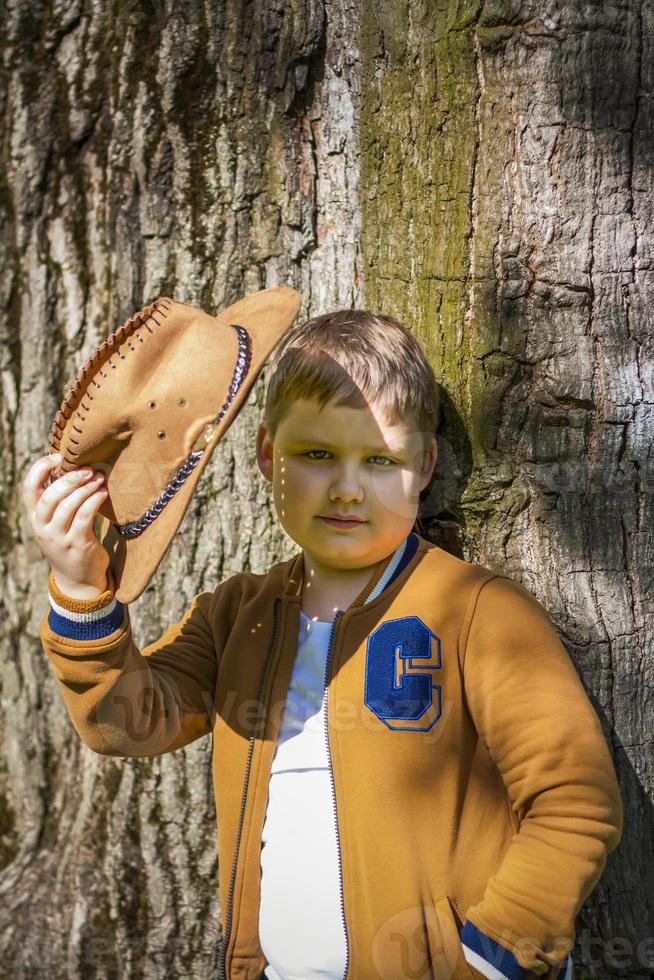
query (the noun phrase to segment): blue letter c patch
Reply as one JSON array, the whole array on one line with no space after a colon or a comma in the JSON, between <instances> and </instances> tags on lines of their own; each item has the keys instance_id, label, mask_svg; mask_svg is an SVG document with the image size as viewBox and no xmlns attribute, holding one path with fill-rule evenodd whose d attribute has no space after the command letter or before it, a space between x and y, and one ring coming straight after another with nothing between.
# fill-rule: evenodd
<instances>
[{"instance_id":1,"label":"blue letter c patch","mask_svg":"<svg viewBox=\"0 0 654 980\"><path fill-rule=\"evenodd\" d=\"M434 683L434 671L441 668L440 639L415 615L385 622L370 634L367 644L364 699L367 707L392 730L428 731L441 715L441 687Z\"/></svg>"}]
</instances>

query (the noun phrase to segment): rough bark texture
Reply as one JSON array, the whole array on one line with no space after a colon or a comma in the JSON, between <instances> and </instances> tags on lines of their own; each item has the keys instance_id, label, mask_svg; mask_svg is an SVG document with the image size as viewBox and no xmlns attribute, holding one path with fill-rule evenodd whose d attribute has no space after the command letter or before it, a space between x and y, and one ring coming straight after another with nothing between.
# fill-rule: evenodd
<instances>
[{"instance_id":1,"label":"rough bark texture","mask_svg":"<svg viewBox=\"0 0 654 980\"><path fill-rule=\"evenodd\" d=\"M47 431L67 385L101 339L145 301L163 293L217 311L244 293L284 282L299 289L308 310L352 305L360 299L356 286L358 169L349 137L354 113L352 10L320 2L287 4L132 2L19 3L6 7L1 100L5 120L1 193L2 433L2 693L0 768L0 975L15 977L215 977L220 934L215 821L210 776L210 739L205 739L172 756L144 762L103 759L79 744L38 643L38 625L47 608L46 567L20 511L17 483L44 448ZM266 380L265 371L203 478L181 529L149 589L130 609L137 641L145 645L182 614L194 594L245 568L259 572L298 550L275 521L271 497L254 460L253 448Z\"/></svg>"},{"instance_id":2,"label":"rough bark texture","mask_svg":"<svg viewBox=\"0 0 654 980\"><path fill-rule=\"evenodd\" d=\"M144 303L163 293L216 311L248 291L285 282L302 292L302 317L349 304L391 313L414 326L429 353L445 392L439 467L418 529L463 556L508 571L544 601L573 657L614 750L627 813L625 837L579 919L578 978L652 975L653 951L636 945L652 934L654 760L652 750L652 492L650 443L654 379L648 303L652 295L652 3L393 2L122 0L4 0L0 102L4 122L0 184L0 439L0 568L5 585L0 601L0 977L214 977L220 932L209 738L170 756L142 761L100 758L79 744L38 643L38 625L47 608L46 567L20 510L18 483L43 446L66 385L108 332ZM267 371L216 453L154 583L130 610L138 642L149 643L187 608L193 595L242 569L263 570L297 550L275 521L269 489L255 465L253 448Z\"/></svg>"},{"instance_id":3,"label":"rough bark texture","mask_svg":"<svg viewBox=\"0 0 654 980\"><path fill-rule=\"evenodd\" d=\"M652 107L654 6L650 3L476 2L399 4L384 0L366 5L362 30L362 244L367 303L415 324L446 392L439 465L423 518L427 535L468 558L505 571L524 584L546 605L577 667L613 750L625 804L625 834L598 887L578 916L577 977L654 976L653 937L654 834L651 803L654 779L652 682L653 541L652 425L654 418L654 344L648 314L653 298L652 172L654 150Z\"/></svg>"}]
</instances>

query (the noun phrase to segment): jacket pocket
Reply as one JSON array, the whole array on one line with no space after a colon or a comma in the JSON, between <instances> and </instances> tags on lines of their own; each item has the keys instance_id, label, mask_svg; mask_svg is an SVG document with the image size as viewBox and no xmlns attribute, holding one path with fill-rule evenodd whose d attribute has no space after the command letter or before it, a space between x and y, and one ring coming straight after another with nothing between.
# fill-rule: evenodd
<instances>
[{"instance_id":1,"label":"jacket pocket","mask_svg":"<svg viewBox=\"0 0 654 980\"><path fill-rule=\"evenodd\" d=\"M435 900L435 908L437 913L445 957L450 971L446 980L484 980L483 975L468 964L465 958L460 937L460 929L462 925L459 921L460 917L454 901L449 895L442 895Z\"/></svg>"},{"instance_id":2,"label":"jacket pocket","mask_svg":"<svg viewBox=\"0 0 654 980\"><path fill-rule=\"evenodd\" d=\"M375 935L371 946L372 960L367 969L358 963L355 972L357 978L365 976L366 980L373 975L381 980L470 980L470 974L452 970L452 947L457 938L450 933L455 928L449 907L443 912L430 896L423 904L402 909L383 921Z\"/></svg>"}]
</instances>

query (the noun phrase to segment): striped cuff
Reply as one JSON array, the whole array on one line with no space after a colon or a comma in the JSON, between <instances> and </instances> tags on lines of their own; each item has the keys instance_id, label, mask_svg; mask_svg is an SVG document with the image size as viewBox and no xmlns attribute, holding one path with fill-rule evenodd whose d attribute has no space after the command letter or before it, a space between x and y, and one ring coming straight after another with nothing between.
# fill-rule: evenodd
<instances>
[{"instance_id":1,"label":"striped cuff","mask_svg":"<svg viewBox=\"0 0 654 980\"><path fill-rule=\"evenodd\" d=\"M85 640L104 638L117 630L123 622L124 605L115 598L115 582L110 567L107 571L108 587L104 592L96 597L85 599L78 599L68 596L59 589L51 571L48 578L48 589L51 608L48 617L48 625L52 631L67 638Z\"/></svg>"},{"instance_id":2,"label":"striped cuff","mask_svg":"<svg viewBox=\"0 0 654 980\"><path fill-rule=\"evenodd\" d=\"M477 928L472 922L466 921L463 926L460 935L464 956L468 964L490 980L528 980L533 973L522 966L511 952ZM556 976L556 980L572 980L573 972L571 955L569 953Z\"/></svg>"}]
</instances>

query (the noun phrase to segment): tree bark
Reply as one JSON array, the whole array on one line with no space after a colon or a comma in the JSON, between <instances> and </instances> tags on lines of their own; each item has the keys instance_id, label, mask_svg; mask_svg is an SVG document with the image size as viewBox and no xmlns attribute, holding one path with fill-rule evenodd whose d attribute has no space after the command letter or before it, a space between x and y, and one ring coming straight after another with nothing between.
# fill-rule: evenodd
<instances>
[{"instance_id":1,"label":"tree bark","mask_svg":"<svg viewBox=\"0 0 654 980\"><path fill-rule=\"evenodd\" d=\"M597 888L579 913L575 959L578 978L645 977L654 974L653 937L654 838L651 800L654 783L652 664L653 563L651 438L654 407L653 339L647 316L652 299L652 37L654 5L640 2L589 4L498 2L382 3L367 4L361 31L362 245L367 304L411 322L427 348L446 396L439 440L440 460L422 515L423 533L456 553L514 576L546 606L581 676L613 752L625 806L625 833Z\"/></svg>"},{"instance_id":2,"label":"tree bark","mask_svg":"<svg viewBox=\"0 0 654 980\"><path fill-rule=\"evenodd\" d=\"M37 3L7 6L2 99L5 118L2 261L2 428L3 452L2 572L4 576L0 812L0 973L14 977L215 976L220 936L210 739L205 739L172 756L142 761L94 757L73 731L38 642L38 626L47 609L47 568L20 511L16 484L44 448L47 432L66 388L88 355L114 327L149 299L165 294L216 312L245 293L286 282L302 292L305 308L352 305L357 297L354 269L358 247L357 170L347 138L350 128L354 55L348 30L355 16L347 5L200 3ZM264 370L246 406L215 453L170 551L146 593L129 609L138 643L145 646L181 615L193 596L244 568L260 572L297 550L274 519L271 497L254 461L253 448L267 375Z\"/></svg>"},{"instance_id":3,"label":"tree bark","mask_svg":"<svg viewBox=\"0 0 654 980\"><path fill-rule=\"evenodd\" d=\"M0 601L0 977L214 977L220 937L210 739L152 761L94 756L75 734L38 641L38 627L47 610L47 568L20 509L19 482L44 447L51 421L78 368L116 325L155 296L170 295L215 313L245 293L284 282L301 291L301 318L348 305L395 315L417 332L432 361L444 393L438 468L418 520L417 530L457 554L512 574L545 604L577 666L613 751L625 803L625 837L578 919L577 979L650 976L654 866L652 715L652 491L650 441L654 375L647 311L651 296L652 0L588 5L500 0L243 2L6 0L0 96L4 123L0 180L0 438L0 565L5 586ZM267 369L212 459L176 538L145 594L129 608L137 641L145 646L184 613L194 595L245 568L259 573L298 550L275 520L271 497L252 451L267 378Z\"/></svg>"}]
</instances>

